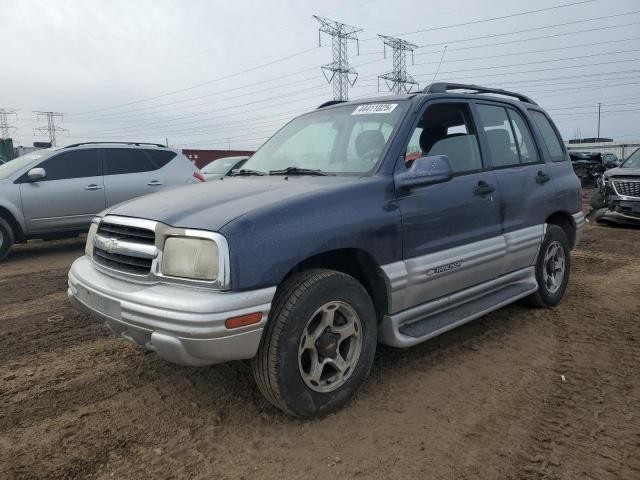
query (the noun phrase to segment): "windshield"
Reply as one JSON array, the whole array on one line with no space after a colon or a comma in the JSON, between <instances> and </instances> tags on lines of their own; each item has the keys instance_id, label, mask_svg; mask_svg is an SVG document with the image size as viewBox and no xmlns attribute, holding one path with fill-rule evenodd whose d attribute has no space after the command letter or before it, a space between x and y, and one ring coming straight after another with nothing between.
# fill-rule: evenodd
<instances>
[{"instance_id":1,"label":"windshield","mask_svg":"<svg viewBox=\"0 0 640 480\"><path fill-rule=\"evenodd\" d=\"M628 157L626 161L621 165L621 168L640 168L640 149L638 149Z\"/></svg>"},{"instance_id":2,"label":"windshield","mask_svg":"<svg viewBox=\"0 0 640 480\"><path fill-rule=\"evenodd\" d=\"M4 164L0 164L0 179L6 179L13 175L36 160L39 159L44 158L52 152L48 149L31 153L17 158Z\"/></svg>"},{"instance_id":3,"label":"windshield","mask_svg":"<svg viewBox=\"0 0 640 480\"><path fill-rule=\"evenodd\" d=\"M201 170L202 173L211 174L225 174L238 163L238 162L247 157L228 157L212 161Z\"/></svg>"},{"instance_id":4,"label":"windshield","mask_svg":"<svg viewBox=\"0 0 640 480\"><path fill-rule=\"evenodd\" d=\"M242 168L265 173L293 168L313 170L335 174L353 174L369 172L377 165L394 131L405 113L409 102L403 100L394 102L354 104L322 109L296 118L280 130L259 149L246 163Z\"/></svg>"}]
</instances>

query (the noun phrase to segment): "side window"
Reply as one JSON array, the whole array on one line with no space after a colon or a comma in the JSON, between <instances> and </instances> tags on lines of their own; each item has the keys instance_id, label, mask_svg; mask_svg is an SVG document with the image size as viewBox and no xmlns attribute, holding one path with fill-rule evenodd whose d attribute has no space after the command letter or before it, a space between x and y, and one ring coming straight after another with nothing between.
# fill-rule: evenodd
<instances>
[{"instance_id":1,"label":"side window","mask_svg":"<svg viewBox=\"0 0 640 480\"><path fill-rule=\"evenodd\" d=\"M565 160L565 155L562 143L550 121L543 113L534 110L530 110L531 116L541 135L546 146L552 161L556 162Z\"/></svg>"},{"instance_id":2,"label":"side window","mask_svg":"<svg viewBox=\"0 0 640 480\"><path fill-rule=\"evenodd\" d=\"M454 173L464 173L481 170L483 166L478 144L476 132L470 116L468 104L437 104L427 108L412 135L405 153L405 163L408 168L415 159L421 156L446 155L448 157Z\"/></svg>"},{"instance_id":3,"label":"side window","mask_svg":"<svg viewBox=\"0 0 640 480\"><path fill-rule=\"evenodd\" d=\"M535 163L539 162L539 158L533 137L529 128L521 114L512 108L508 108L507 110L516 140L516 145L520 158L520 162L524 164Z\"/></svg>"},{"instance_id":4,"label":"side window","mask_svg":"<svg viewBox=\"0 0 640 480\"><path fill-rule=\"evenodd\" d=\"M480 118L481 127L484 131L490 151L492 163L494 167L501 167L519 165L520 161L518 150L509 118L504 107L492 105L478 104L477 106Z\"/></svg>"},{"instance_id":5,"label":"side window","mask_svg":"<svg viewBox=\"0 0 640 480\"><path fill-rule=\"evenodd\" d=\"M127 148L111 148L103 150L105 157L105 175L112 175L144 172L156 170L150 159L140 149Z\"/></svg>"},{"instance_id":6,"label":"side window","mask_svg":"<svg viewBox=\"0 0 640 480\"><path fill-rule=\"evenodd\" d=\"M99 151L95 149L80 149L59 154L38 165L46 170L46 174L45 181L90 177L101 175L101 165Z\"/></svg>"},{"instance_id":7,"label":"side window","mask_svg":"<svg viewBox=\"0 0 640 480\"><path fill-rule=\"evenodd\" d=\"M174 158L178 155L174 152L166 150L152 150L148 149L142 151L151 159L156 169L162 168L167 164Z\"/></svg>"}]
</instances>

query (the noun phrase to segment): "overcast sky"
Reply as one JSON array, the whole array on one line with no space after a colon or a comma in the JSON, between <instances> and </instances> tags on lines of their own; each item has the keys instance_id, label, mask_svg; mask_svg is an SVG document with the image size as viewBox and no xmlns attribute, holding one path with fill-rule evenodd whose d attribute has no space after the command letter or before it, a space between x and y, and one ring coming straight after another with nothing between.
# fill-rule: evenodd
<instances>
[{"instance_id":1,"label":"overcast sky","mask_svg":"<svg viewBox=\"0 0 640 480\"><path fill-rule=\"evenodd\" d=\"M58 145L91 140L140 140L208 148L254 149L287 120L333 97L319 67L331 61L330 39L322 36L323 47L318 47L318 24L311 15L319 15L360 27L360 56L350 44L350 64L360 73L350 98L378 95L377 76L391 70L391 58L383 58L383 47L376 34L397 35L420 46L407 70L425 87L434 77L444 46L448 45L437 79L502 87L528 94L549 110L565 138L596 136L598 102L602 103L601 135L627 141L640 139L640 2L636 0L540 0L533 2L506 0L451 0L444 2L405 0L242 1L76 0L0 0L0 42L3 51L0 72L0 107L18 109L18 116L8 120L19 129L13 136L15 145L47 140L32 129L47 122L36 121L33 110L65 112Z\"/></svg>"}]
</instances>

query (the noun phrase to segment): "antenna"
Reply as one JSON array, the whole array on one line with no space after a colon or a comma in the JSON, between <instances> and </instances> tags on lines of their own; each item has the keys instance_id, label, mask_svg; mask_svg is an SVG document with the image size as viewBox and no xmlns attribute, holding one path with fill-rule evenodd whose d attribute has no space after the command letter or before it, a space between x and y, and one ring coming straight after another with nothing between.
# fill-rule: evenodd
<instances>
[{"instance_id":1,"label":"antenna","mask_svg":"<svg viewBox=\"0 0 640 480\"><path fill-rule=\"evenodd\" d=\"M10 134L16 131L17 129L16 127L12 126L8 123L8 115L14 115L17 119L16 109L0 108L0 139L5 139L9 138Z\"/></svg>"},{"instance_id":2,"label":"antenna","mask_svg":"<svg viewBox=\"0 0 640 480\"><path fill-rule=\"evenodd\" d=\"M333 83L334 100L340 101L344 101L348 100L348 87L354 85L358 76L357 72L350 67L348 60L348 41L355 41L357 45L357 51L359 55L359 45L357 34L362 29L342 23L314 15L313 17L321 24L318 32L319 38L319 44L321 47L321 34L323 32L332 37L332 49L333 61L329 64L325 65L321 67L324 76L328 83Z\"/></svg>"},{"instance_id":3,"label":"antenna","mask_svg":"<svg viewBox=\"0 0 640 480\"><path fill-rule=\"evenodd\" d=\"M56 146L56 137L57 133L62 133L68 130L55 125L55 119L58 118L62 121L64 113L48 111L35 111L32 113L36 114L37 119L39 120L41 116L46 116L47 120L47 126L43 126L34 128L34 135L38 133L43 134L48 134L50 142L52 146Z\"/></svg>"},{"instance_id":4,"label":"antenna","mask_svg":"<svg viewBox=\"0 0 640 480\"><path fill-rule=\"evenodd\" d=\"M384 47L384 56L386 59L386 47L392 48L393 66L393 71L388 73L383 74L378 77L378 91L380 79L383 79L390 91L397 95L408 92L414 84L418 87L418 83L413 77L407 73L406 68L407 53L411 52L412 65L413 63L413 52L418 46L402 39L384 35L377 35L383 41Z\"/></svg>"}]
</instances>

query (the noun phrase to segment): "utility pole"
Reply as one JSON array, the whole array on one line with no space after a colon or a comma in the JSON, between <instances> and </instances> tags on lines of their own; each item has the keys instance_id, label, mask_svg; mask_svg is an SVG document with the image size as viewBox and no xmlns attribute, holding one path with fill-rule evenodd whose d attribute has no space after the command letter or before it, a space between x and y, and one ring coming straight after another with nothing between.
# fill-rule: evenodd
<instances>
[{"instance_id":1,"label":"utility pole","mask_svg":"<svg viewBox=\"0 0 640 480\"><path fill-rule=\"evenodd\" d=\"M383 79L390 91L397 95L411 91L412 84L418 86L418 82L413 77L407 73L406 68L407 53L411 52L412 65L413 63L413 52L418 46L402 39L383 35L377 35L383 41L384 47L384 58L386 58L386 47L392 48L393 66L393 71L388 73L383 74L378 77L378 91L379 87L380 79Z\"/></svg>"},{"instance_id":2,"label":"utility pole","mask_svg":"<svg viewBox=\"0 0 640 480\"><path fill-rule=\"evenodd\" d=\"M5 139L9 138L10 134L16 131L17 129L16 127L12 126L8 123L8 116L13 115L17 117L16 111L18 110L6 108L0 108L0 139Z\"/></svg>"},{"instance_id":3,"label":"utility pole","mask_svg":"<svg viewBox=\"0 0 640 480\"><path fill-rule=\"evenodd\" d=\"M598 140L600 138L600 134L601 116L601 104L599 101L598 106L598 121L597 136Z\"/></svg>"},{"instance_id":4,"label":"utility pole","mask_svg":"<svg viewBox=\"0 0 640 480\"><path fill-rule=\"evenodd\" d=\"M359 55L359 45L357 34L362 29L342 23L314 15L313 17L321 24L318 32L319 38L319 44L321 47L321 34L323 32L332 37L332 62L321 67L324 76L328 83L333 83L334 100L340 101L344 101L348 100L348 87L354 85L358 76L357 72L350 67L348 60L348 45L349 41L356 41L357 49Z\"/></svg>"},{"instance_id":5,"label":"utility pole","mask_svg":"<svg viewBox=\"0 0 640 480\"><path fill-rule=\"evenodd\" d=\"M55 125L55 119L58 118L62 121L64 114L59 112L45 111L35 111L32 113L36 114L37 119L39 120L41 116L46 116L47 120L47 126L43 126L34 128L34 135L38 133L43 134L48 134L50 142L52 146L56 146L56 137L57 133L62 133L68 130Z\"/></svg>"}]
</instances>

